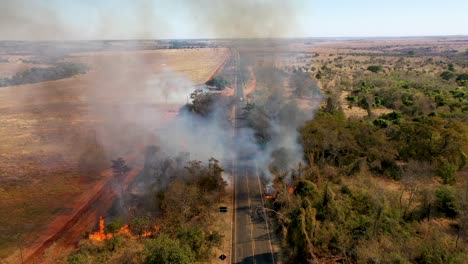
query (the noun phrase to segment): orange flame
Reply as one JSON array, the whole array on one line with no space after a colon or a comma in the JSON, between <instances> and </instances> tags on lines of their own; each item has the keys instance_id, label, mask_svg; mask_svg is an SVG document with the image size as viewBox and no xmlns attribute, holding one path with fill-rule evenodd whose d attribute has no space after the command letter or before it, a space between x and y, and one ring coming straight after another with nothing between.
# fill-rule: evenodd
<instances>
[{"instance_id":1,"label":"orange flame","mask_svg":"<svg viewBox=\"0 0 468 264\"><path fill-rule=\"evenodd\" d=\"M89 238L90 240L99 241L103 241L107 239L110 239L115 236L112 234L105 234L105 221L102 216L101 216L99 220L99 230L93 233L89 234ZM117 231L115 235L123 235L127 236L131 238L138 238L138 236L133 235L130 229L128 223L121 228ZM155 231L146 231L141 234L141 237L150 237L154 235L160 230L160 226L156 225L158 226L155 226Z\"/></svg>"},{"instance_id":2,"label":"orange flame","mask_svg":"<svg viewBox=\"0 0 468 264\"><path fill-rule=\"evenodd\" d=\"M92 240L99 241L103 241L107 239L112 238L112 236L113 235L109 234L106 235L104 231L105 227L105 223L103 217L101 216L99 220L99 231L94 232L89 235L89 239Z\"/></svg>"}]
</instances>

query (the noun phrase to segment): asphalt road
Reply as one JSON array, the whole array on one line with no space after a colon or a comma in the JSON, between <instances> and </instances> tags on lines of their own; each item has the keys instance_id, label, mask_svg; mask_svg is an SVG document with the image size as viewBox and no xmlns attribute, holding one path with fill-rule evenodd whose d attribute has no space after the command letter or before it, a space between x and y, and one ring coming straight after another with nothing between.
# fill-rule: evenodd
<instances>
[{"instance_id":1,"label":"asphalt road","mask_svg":"<svg viewBox=\"0 0 468 264\"><path fill-rule=\"evenodd\" d=\"M262 187L260 179L258 175L255 163L252 159L244 158L240 157L233 161L233 169L234 197L233 201L234 205L233 224L232 263L253 263L257 264L268 263L275 263L271 237L272 236L263 207ZM243 91L244 83L238 67L237 66L235 81L235 92L236 102L233 111L233 126L236 131L244 126L241 118L244 105L244 95ZM237 59L237 65L239 65L239 56L238 52L234 50L234 55Z\"/></svg>"}]
</instances>

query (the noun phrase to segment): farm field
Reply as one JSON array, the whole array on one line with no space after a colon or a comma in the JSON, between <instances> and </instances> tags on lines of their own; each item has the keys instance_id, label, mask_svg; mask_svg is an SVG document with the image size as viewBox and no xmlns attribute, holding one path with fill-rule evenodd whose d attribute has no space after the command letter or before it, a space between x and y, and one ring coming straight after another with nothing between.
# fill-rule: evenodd
<instances>
[{"instance_id":1,"label":"farm field","mask_svg":"<svg viewBox=\"0 0 468 264\"><path fill-rule=\"evenodd\" d=\"M190 90L192 85L207 81L229 53L227 49L206 49L92 52L68 54L66 61L83 63L91 67L88 73L59 80L0 88L0 184L0 259L4 259L13 253L18 258L20 248L27 249L49 228L47 224L59 215L71 215L76 204L89 189L107 178L102 172L110 166L110 160L120 156L126 157L149 136L146 128L139 132L129 128L131 121L143 126L148 119L141 117L133 119L132 112L123 118L120 114L123 109L140 109L144 107L149 115L154 112L165 112L158 120L162 122L176 114L180 105L185 102L185 91ZM16 74L13 70L22 71L32 66L28 64L17 66L16 62L3 62L0 66L4 78ZM184 98L169 89L176 84L184 83ZM114 118L122 118L122 122L114 126ZM166 93L157 90L163 86ZM152 124L152 129L161 124ZM103 138L104 133L112 135ZM3 59L9 55L2 54Z\"/></svg>"}]
</instances>

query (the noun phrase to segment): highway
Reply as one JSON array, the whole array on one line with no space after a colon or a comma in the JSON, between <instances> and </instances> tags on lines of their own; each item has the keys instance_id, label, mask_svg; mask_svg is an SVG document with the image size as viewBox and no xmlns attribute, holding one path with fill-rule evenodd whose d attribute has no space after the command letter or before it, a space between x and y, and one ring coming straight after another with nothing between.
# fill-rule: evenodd
<instances>
[{"instance_id":1,"label":"highway","mask_svg":"<svg viewBox=\"0 0 468 264\"><path fill-rule=\"evenodd\" d=\"M272 244L271 231L263 207L264 203L262 193L262 186L255 162L250 158L243 157L242 150L237 149L238 156L233 162L233 167L232 171L233 179L233 209L234 207L233 220L232 263L253 263L257 264L268 263L275 263L274 253ZM234 143L237 135L236 131L245 126L244 113L245 102L244 99L244 83L243 78L240 74L239 65L240 56L237 50L233 50L233 56L236 56L237 65L234 83L234 89L236 101L233 107L233 111ZM237 147L242 144L236 144Z\"/></svg>"}]
</instances>

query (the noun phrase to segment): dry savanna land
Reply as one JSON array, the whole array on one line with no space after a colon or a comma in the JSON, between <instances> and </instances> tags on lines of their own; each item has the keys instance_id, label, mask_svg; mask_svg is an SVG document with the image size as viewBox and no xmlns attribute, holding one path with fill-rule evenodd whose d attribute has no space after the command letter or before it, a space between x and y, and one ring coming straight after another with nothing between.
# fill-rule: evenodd
<instances>
[{"instance_id":1,"label":"dry savanna land","mask_svg":"<svg viewBox=\"0 0 468 264\"><path fill-rule=\"evenodd\" d=\"M56 263L139 263L154 260L164 251L197 263L217 262L220 254L231 254L233 210L231 190L224 181L236 170L234 164L242 158L224 163L215 159L204 161L190 160L190 154L183 151L171 158L158 147L158 133L165 133L165 123L176 116L183 104L190 112L190 123L209 127L214 108L228 149L241 156L270 158L266 166L255 172L275 190L265 201L263 215L270 219L274 250L280 263L303 263L312 260L318 263L464 263L468 255L467 172L468 42L467 37L429 37L419 38L232 40L193 42L166 43L153 50L154 42L113 43L109 50L92 44L89 50L67 48L46 58L28 54L28 46L0 52L0 118L0 258L12 264L43 246L40 261ZM117 178L123 174L128 200L135 205L124 213L112 215L103 230L96 231L98 215L95 211L83 215L69 233L52 244L43 243L81 209L83 203L112 207L118 188L96 197L111 177ZM246 130L257 151L234 149L230 144L243 144L246 139L237 142L232 125ZM301 162L288 166L288 148L292 145ZM262 156L277 142L283 143L267 157ZM142 48L138 50L120 49L128 45ZM219 206L227 208L227 213L218 212ZM95 237L85 236L92 230Z\"/></svg>"},{"instance_id":2,"label":"dry savanna land","mask_svg":"<svg viewBox=\"0 0 468 264\"><path fill-rule=\"evenodd\" d=\"M3 87L0 88L0 205L0 259L4 259L13 253L17 256L20 247L29 248L48 228L48 223L60 215L72 215L77 201L97 184L107 178L102 172L109 167L110 159L116 156L127 156L134 150L130 146L145 143L134 141L120 144L118 151L107 146L103 142L100 133L105 131L112 134L126 133L126 130L113 130L105 125L112 118L118 118L119 104L134 105L143 104L151 108L163 107L169 118L177 112L180 102L162 106L163 98L148 98L164 81L161 75L177 76L186 86L206 82L229 54L227 49L206 48L204 49L179 49L132 51L76 52L68 55L65 61L85 64L90 68L87 73L59 80ZM1 77L10 77L17 73L35 67L39 69L48 65L22 63L17 56L2 53L0 67ZM155 97L163 97L157 91Z\"/></svg>"}]
</instances>

